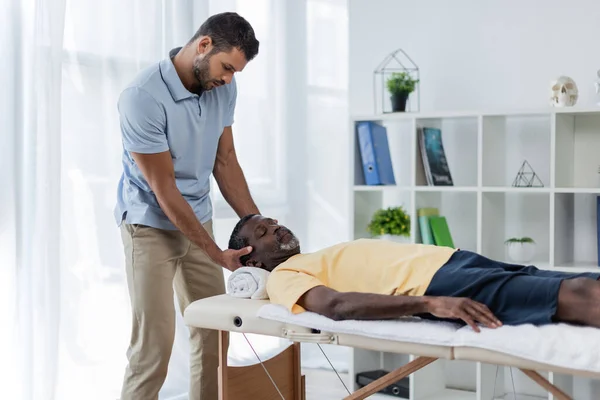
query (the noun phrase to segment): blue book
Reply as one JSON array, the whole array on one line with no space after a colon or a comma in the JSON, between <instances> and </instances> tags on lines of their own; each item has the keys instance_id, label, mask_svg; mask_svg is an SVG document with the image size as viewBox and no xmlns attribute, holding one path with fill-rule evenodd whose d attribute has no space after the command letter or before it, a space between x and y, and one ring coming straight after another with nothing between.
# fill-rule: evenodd
<instances>
[{"instance_id":1,"label":"blue book","mask_svg":"<svg viewBox=\"0 0 600 400\"><path fill-rule=\"evenodd\" d=\"M360 151L365 181L365 185L395 185L395 178L391 158L387 135L387 129L381 125L371 121L357 122L357 129L358 143Z\"/></svg>"}]
</instances>

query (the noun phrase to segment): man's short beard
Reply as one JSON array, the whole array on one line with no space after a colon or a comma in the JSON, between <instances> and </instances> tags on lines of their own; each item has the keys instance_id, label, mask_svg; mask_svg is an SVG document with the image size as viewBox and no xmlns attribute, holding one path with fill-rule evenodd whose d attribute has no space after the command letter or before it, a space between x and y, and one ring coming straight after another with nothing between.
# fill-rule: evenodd
<instances>
[{"instance_id":1,"label":"man's short beard","mask_svg":"<svg viewBox=\"0 0 600 400\"><path fill-rule=\"evenodd\" d=\"M288 251L291 250L296 249L299 245L299 240L295 237L297 236L292 235L292 239L289 242L285 243L279 243L279 246L280 250Z\"/></svg>"},{"instance_id":2,"label":"man's short beard","mask_svg":"<svg viewBox=\"0 0 600 400\"><path fill-rule=\"evenodd\" d=\"M201 59L196 58L194 61L193 70L194 75L198 82L201 90L207 90L209 83L213 80L210 77L210 72L209 61L212 56L211 52Z\"/></svg>"}]
</instances>

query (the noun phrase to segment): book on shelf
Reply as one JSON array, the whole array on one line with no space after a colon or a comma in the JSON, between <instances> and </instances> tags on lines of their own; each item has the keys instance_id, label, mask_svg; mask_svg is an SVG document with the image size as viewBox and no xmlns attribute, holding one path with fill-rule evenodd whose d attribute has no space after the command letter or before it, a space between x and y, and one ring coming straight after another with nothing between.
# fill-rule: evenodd
<instances>
[{"instance_id":1,"label":"book on shelf","mask_svg":"<svg viewBox=\"0 0 600 400\"><path fill-rule=\"evenodd\" d=\"M423 127L418 127L418 139L422 162L427 184L431 186L453 186L453 180L446 157L443 143L441 130L437 128Z\"/></svg>"},{"instance_id":2,"label":"book on shelf","mask_svg":"<svg viewBox=\"0 0 600 400\"><path fill-rule=\"evenodd\" d=\"M454 244L452 238L446 218L443 216L429 216L429 222L435 243L436 245L440 246L444 246L454 248Z\"/></svg>"},{"instance_id":3,"label":"book on shelf","mask_svg":"<svg viewBox=\"0 0 600 400\"><path fill-rule=\"evenodd\" d=\"M396 185L387 135L387 130L384 126L371 121L363 121L356 124L357 136L357 140L363 168L364 180L366 185Z\"/></svg>"},{"instance_id":4,"label":"book on shelf","mask_svg":"<svg viewBox=\"0 0 600 400\"><path fill-rule=\"evenodd\" d=\"M421 243L440 246L454 247L452 236L445 216L440 215L438 207L425 207L417 209L417 214L421 239Z\"/></svg>"},{"instance_id":5,"label":"book on shelf","mask_svg":"<svg viewBox=\"0 0 600 400\"><path fill-rule=\"evenodd\" d=\"M417 210L417 214L420 231L421 239L422 244L429 244L433 245L435 243L429 222L429 216L438 216L440 211L436 208L430 207L425 208L421 208Z\"/></svg>"}]
</instances>

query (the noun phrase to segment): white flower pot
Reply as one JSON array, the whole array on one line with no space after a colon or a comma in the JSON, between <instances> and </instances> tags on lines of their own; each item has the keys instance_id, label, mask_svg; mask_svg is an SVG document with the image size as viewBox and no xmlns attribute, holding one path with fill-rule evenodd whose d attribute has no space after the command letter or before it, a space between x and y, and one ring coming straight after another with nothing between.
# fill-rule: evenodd
<instances>
[{"instance_id":1,"label":"white flower pot","mask_svg":"<svg viewBox=\"0 0 600 400\"><path fill-rule=\"evenodd\" d=\"M397 235L386 234L375 237L378 239L393 241L393 242L402 243L410 243L410 237Z\"/></svg>"},{"instance_id":2,"label":"white flower pot","mask_svg":"<svg viewBox=\"0 0 600 400\"><path fill-rule=\"evenodd\" d=\"M507 243L508 251L508 257L514 262L520 264L525 264L531 262L535 256L535 252L536 248L534 243L515 243Z\"/></svg>"}]
</instances>

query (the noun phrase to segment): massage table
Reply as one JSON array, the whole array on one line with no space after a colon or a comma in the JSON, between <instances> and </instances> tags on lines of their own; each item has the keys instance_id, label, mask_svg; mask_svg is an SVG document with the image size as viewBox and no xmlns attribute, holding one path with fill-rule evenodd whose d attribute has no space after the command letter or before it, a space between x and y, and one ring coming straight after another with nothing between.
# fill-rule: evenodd
<instances>
[{"instance_id":1,"label":"massage table","mask_svg":"<svg viewBox=\"0 0 600 400\"><path fill-rule=\"evenodd\" d=\"M543 371L596 378L600 378L600 329L584 327L574 327L562 324L540 327L528 326L505 326L494 330L482 328L482 333L476 333L469 327L450 323L406 318L388 321L335 321L310 312L293 315L283 308L268 301L239 298L225 294L195 301L184 310L184 319L187 326L219 330L219 382L220 400L255 399L267 400L272 399L305 400L304 378L301 373L300 343L332 344L392 353L413 355L410 362L390 372L385 376L353 392L346 400L364 399L397 381L440 359L477 361L484 363L518 368L559 400L572 398L536 371ZM227 366L228 332L265 335L288 339L292 344L275 356L261 363L245 366ZM583 342L587 351L581 351Z\"/></svg>"}]
</instances>

